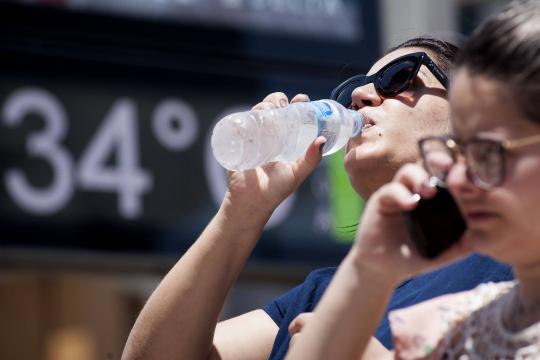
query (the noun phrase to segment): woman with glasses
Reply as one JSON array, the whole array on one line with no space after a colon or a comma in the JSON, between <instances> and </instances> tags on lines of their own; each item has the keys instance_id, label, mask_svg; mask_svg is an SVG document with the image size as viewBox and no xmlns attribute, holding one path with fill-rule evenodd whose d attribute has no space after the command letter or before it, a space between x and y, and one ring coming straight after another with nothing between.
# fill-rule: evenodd
<instances>
[{"instance_id":1,"label":"woman with glasses","mask_svg":"<svg viewBox=\"0 0 540 360\"><path fill-rule=\"evenodd\" d=\"M130 334L124 354L124 358L205 358L214 356L226 359L282 359L289 345L289 324L294 332L300 320L293 322L298 315L313 310L335 272L335 268L317 270L310 274L304 283L259 309L219 323L218 318L226 298L261 234L264 226L274 209L299 186L321 161L319 147L326 139L317 138L303 157L293 164L273 163L250 171L230 173L229 189L217 214L194 244L172 269L149 299ZM362 134L350 140L346 150L345 166L354 189L365 199L384 184L391 180L401 165L418 160L417 140L422 137L447 133L449 115L446 97L447 75L457 48L437 39L420 38L410 40L391 50L373 65L367 76L355 76L336 88L331 96L344 105L362 112L367 121ZM470 289L482 282L511 279L512 275L509 268L486 257L474 255L444 269L407 280L398 286L387 309L398 308L443 294ZM386 316L372 333L374 348L393 348ZM256 105L255 109L286 106L290 100L282 93L273 93ZM308 96L298 95L291 101L306 101Z\"/></svg>"},{"instance_id":2,"label":"woman with glasses","mask_svg":"<svg viewBox=\"0 0 540 360\"><path fill-rule=\"evenodd\" d=\"M362 356L379 321L395 286L412 275L432 269L476 251L512 265L517 281L483 284L471 290L440 297L389 313L396 351L392 354L381 352L376 358L422 359L540 359L540 353L540 200L540 85L540 3L536 0L513 1L499 13L492 16L475 31L456 61L456 69L449 95L452 117L451 136L428 136L419 141L423 165L407 165L400 169L392 182L375 192L367 204L355 244L342 264L315 312L289 353L287 359L357 359ZM406 230L403 213L417 207L420 198L432 198L439 190L429 184L444 184L453 196L466 221L467 228L460 240L434 260L419 256Z\"/></svg>"}]
</instances>

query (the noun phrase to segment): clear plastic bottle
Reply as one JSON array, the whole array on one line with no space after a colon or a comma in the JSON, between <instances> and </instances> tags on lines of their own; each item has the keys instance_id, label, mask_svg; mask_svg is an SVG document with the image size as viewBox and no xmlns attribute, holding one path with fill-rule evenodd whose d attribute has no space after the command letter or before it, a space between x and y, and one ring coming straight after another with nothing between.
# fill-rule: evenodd
<instances>
[{"instance_id":1,"label":"clear plastic bottle","mask_svg":"<svg viewBox=\"0 0 540 360\"><path fill-rule=\"evenodd\" d=\"M363 127L364 119L359 112L347 109L335 101L326 99L310 102L297 102L282 108L249 111L236 113L226 116L217 123L212 134L211 143L215 159L225 168L231 170L246 170L273 161L292 162L303 156L309 145L314 139L321 135L326 137L327 141L323 147L323 155L329 155L341 149L350 138L360 133Z\"/></svg>"}]
</instances>

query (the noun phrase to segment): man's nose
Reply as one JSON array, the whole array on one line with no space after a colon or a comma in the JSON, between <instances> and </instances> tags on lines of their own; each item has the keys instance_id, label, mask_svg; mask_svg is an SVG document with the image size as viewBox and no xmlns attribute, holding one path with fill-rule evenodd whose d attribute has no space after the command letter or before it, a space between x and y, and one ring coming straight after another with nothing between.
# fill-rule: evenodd
<instances>
[{"instance_id":1,"label":"man's nose","mask_svg":"<svg viewBox=\"0 0 540 360\"><path fill-rule=\"evenodd\" d=\"M378 106L382 104L383 100L376 91L373 82L365 85L355 88L352 93L351 97L352 102L352 106L359 109L368 106Z\"/></svg>"}]
</instances>

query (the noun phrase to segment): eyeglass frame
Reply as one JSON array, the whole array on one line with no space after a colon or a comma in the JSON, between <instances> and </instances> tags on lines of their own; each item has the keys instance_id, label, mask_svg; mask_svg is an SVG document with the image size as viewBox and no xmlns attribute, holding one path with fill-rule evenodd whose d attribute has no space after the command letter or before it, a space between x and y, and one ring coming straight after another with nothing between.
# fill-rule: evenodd
<instances>
[{"instance_id":1,"label":"eyeglass frame","mask_svg":"<svg viewBox=\"0 0 540 360\"><path fill-rule=\"evenodd\" d=\"M425 52L416 52L401 56L393 60L384 66L375 73L371 75L360 74L351 77L346 80L333 89L330 96L331 99L339 102L346 107L350 106L350 103L346 104L338 101L339 96L343 93L344 89L347 89L354 85L351 92L351 104L352 102L352 92L358 87L373 83L376 91L383 98L391 98L405 91L411 86L412 82L416 77L422 65L425 65L446 90L447 90L449 81L447 76ZM393 66L409 59L417 60L417 65L414 71L407 81L398 90L391 93L384 93L380 83L385 72Z\"/></svg>"},{"instance_id":2,"label":"eyeglass frame","mask_svg":"<svg viewBox=\"0 0 540 360\"><path fill-rule=\"evenodd\" d=\"M446 178L452 168L458 161L458 156L462 156L465 160L466 170L467 177L474 185L483 190L490 191L503 183L506 177L506 153L513 150L540 143L540 134L536 134L517 139L473 138L464 142L459 142L449 136L431 136L420 139L418 143L420 154L424 167L429 174L444 183L446 182ZM489 183L481 179L471 168L467 155L466 146L476 142L490 142L498 146L497 152L500 159L500 173L497 181L493 183ZM424 149L423 145L428 141L439 140L452 155L453 162L446 173L444 179L440 179L430 171L426 164L427 153Z\"/></svg>"}]
</instances>

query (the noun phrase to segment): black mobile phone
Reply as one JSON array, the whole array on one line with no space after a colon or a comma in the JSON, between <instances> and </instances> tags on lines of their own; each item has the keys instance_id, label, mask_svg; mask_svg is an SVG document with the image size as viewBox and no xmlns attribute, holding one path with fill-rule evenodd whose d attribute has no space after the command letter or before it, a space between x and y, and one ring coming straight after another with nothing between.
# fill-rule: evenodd
<instances>
[{"instance_id":1,"label":"black mobile phone","mask_svg":"<svg viewBox=\"0 0 540 360\"><path fill-rule=\"evenodd\" d=\"M426 258L435 258L454 243L458 241L466 229L466 224L460 211L453 197L446 188L437 186L437 193L432 199L420 199L417 207L411 211L404 212L406 225L415 246L420 255Z\"/></svg>"}]
</instances>

